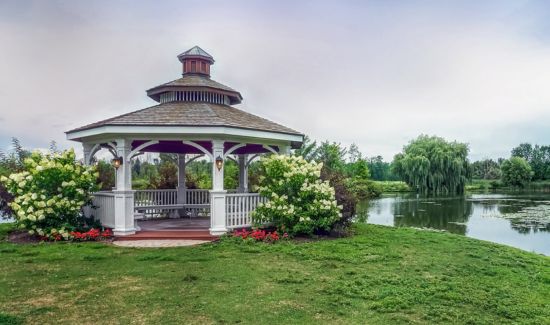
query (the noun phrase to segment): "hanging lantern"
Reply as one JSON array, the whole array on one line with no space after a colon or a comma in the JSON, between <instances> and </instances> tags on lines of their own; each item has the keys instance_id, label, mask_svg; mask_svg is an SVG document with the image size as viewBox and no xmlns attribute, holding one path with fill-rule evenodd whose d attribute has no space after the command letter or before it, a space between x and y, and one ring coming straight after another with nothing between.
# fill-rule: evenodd
<instances>
[{"instance_id":1,"label":"hanging lantern","mask_svg":"<svg viewBox=\"0 0 550 325\"><path fill-rule=\"evenodd\" d=\"M218 156L215 161L216 166L218 170L219 172L223 166L223 160L221 156Z\"/></svg>"},{"instance_id":2,"label":"hanging lantern","mask_svg":"<svg viewBox=\"0 0 550 325\"><path fill-rule=\"evenodd\" d=\"M115 169L118 169L123 163L123 159L122 157L118 157L118 158L111 159L113 160L111 161L112 165Z\"/></svg>"}]
</instances>

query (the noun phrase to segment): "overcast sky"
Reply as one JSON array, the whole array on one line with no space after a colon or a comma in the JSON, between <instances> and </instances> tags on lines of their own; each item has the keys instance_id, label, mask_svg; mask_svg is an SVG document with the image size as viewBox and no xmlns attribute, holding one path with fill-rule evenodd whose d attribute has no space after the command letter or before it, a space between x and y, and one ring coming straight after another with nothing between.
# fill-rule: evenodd
<instances>
[{"instance_id":1,"label":"overcast sky","mask_svg":"<svg viewBox=\"0 0 550 325\"><path fill-rule=\"evenodd\" d=\"M521 142L550 144L550 2L544 1L166 1L3 1L0 5L0 148L8 148L11 137L18 137L27 148L46 147L52 139L64 148L80 145L66 140L64 131L106 118L156 104L144 94L146 89L180 77L181 67L176 55L197 44L214 56L216 62L212 69L212 78L240 91L245 100L238 107L293 128L319 140L327 139L348 145L354 142L367 156L380 155L389 160L411 139L422 133L470 143L472 159L509 156L510 149Z\"/></svg>"}]
</instances>

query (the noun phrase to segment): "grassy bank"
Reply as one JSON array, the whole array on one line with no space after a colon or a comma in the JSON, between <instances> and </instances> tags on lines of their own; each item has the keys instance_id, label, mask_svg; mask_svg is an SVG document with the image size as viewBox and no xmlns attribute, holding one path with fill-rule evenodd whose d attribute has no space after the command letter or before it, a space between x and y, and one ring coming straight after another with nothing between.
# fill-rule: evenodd
<instances>
[{"instance_id":1,"label":"grassy bank","mask_svg":"<svg viewBox=\"0 0 550 325\"><path fill-rule=\"evenodd\" d=\"M536 181L528 183L525 187L521 189L507 186L504 186L500 180L493 180L477 179L473 179L470 183L466 185L466 191L488 191L492 190L515 191L521 190L526 191L533 191L550 192L550 181Z\"/></svg>"},{"instance_id":2,"label":"grassy bank","mask_svg":"<svg viewBox=\"0 0 550 325\"><path fill-rule=\"evenodd\" d=\"M195 247L160 249L141 249L119 248L103 243L17 245L4 242L0 243L0 323L82 323L246 323L483 323L490 324L519 322L537 324L548 323L550 316L550 258L528 253L515 249L450 234L366 225L358 227L356 236L350 238L303 243L290 243L249 245L211 244Z\"/></svg>"},{"instance_id":3,"label":"grassy bank","mask_svg":"<svg viewBox=\"0 0 550 325\"><path fill-rule=\"evenodd\" d=\"M411 192L412 190L405 182L399 181L374 181L372 182L378 185L376 186L379 186L383 193L407 192Z\"/></svg>"}]
</instances>

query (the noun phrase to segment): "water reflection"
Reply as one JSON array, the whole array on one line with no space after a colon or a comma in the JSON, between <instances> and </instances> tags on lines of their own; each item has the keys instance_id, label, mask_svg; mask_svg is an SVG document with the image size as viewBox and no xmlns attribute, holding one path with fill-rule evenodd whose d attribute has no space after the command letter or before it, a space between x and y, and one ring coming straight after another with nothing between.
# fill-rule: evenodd
<instances>
[{"instance_id":1,"label":"water reflection","mask_svg":"<svg viewBox=\"0 0 550 325\"><path fill-rule=\"evenodd\" d=\"M528 194L476 194L463 196L445 197L427 197L414 194L401 194L385 196L379 199L361 202L358 208L358 218L370 223L399 227L410 227L439 229L453 233L502 243L550 255L550 195Z\"/></svg>"}]
</instances>

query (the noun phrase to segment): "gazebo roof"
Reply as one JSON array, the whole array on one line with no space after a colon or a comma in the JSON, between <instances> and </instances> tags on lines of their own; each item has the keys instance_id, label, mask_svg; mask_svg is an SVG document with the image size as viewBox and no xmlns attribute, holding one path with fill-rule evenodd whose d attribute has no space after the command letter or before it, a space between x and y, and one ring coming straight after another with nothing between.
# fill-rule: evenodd
<instances>
[{"instance_id":1,"label":"gazebo roof","mask_svg":"<svg viewBox=\"0 0 550 325\"><path fill-rule=\"evenodd\" d=\"M210 103L192 102L169 102L157 105L104 120L68 131L67 133L71 133L90 129L103 126L222 126L264 131L268 131L293 135L303 135L294 130L263 118L246 112L230 106Z\"/></svg>"},{"instance_id":2,"label":"gazebo roof","mask_svg":"<svg viewBox=\"0 0 550 325\"><path fill-rule=\"evenodd\" d=\"M107 119L80 127L66 132L68 139L84 142L89 141L101 141L115 137L128 136L152 139L154 137L160 138L167 135L179 135L225 138L227 141L246 138L257 142L259 138L263 144L291 142L293 146L301 144L303 140L303 134L292 129L273 122L266 119L230 106L241 102L242 97L239 92L229 87L210 79L210 66L214 61L211 55L197 46L177 56L183 65L183 76L178 79L165 83L147 90L147 95L160 104Z\"/></svg>"}]
</instances>

